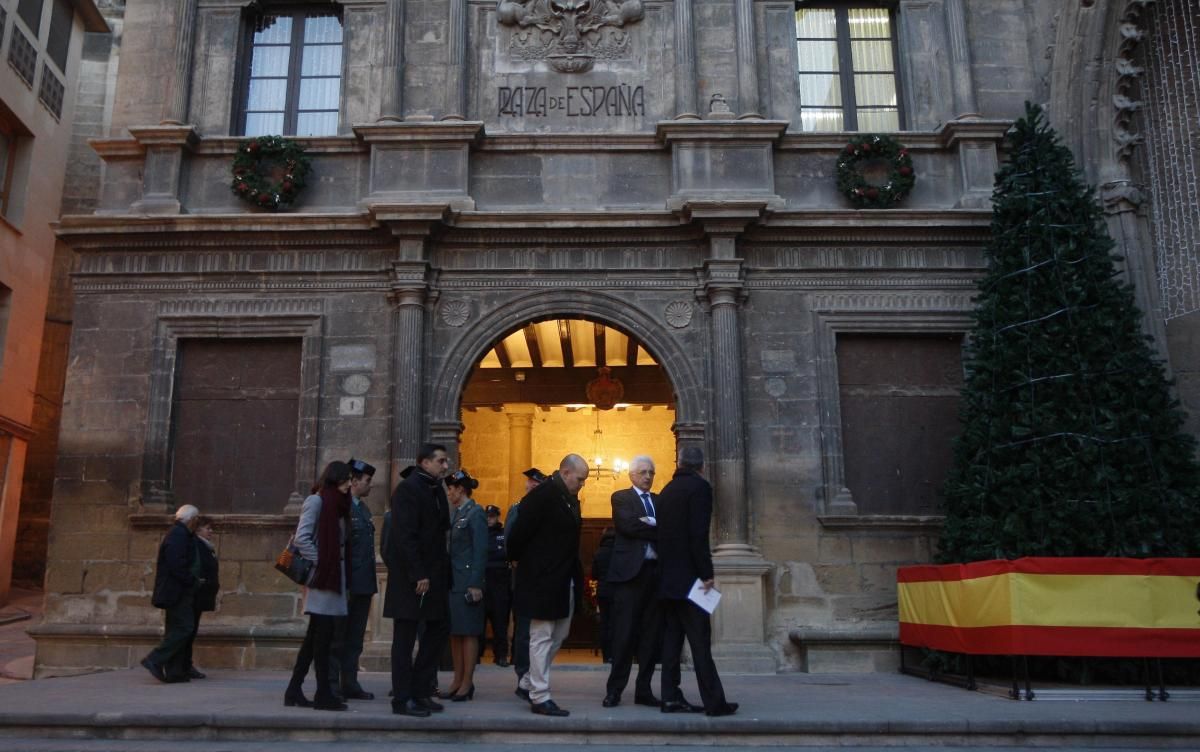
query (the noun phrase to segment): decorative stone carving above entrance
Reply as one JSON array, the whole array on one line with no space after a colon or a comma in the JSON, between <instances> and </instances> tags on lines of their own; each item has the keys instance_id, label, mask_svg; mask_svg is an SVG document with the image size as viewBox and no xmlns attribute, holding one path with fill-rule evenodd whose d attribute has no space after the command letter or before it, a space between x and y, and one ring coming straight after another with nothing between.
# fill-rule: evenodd
<instances>
[{"instance_id":1,"label":"decorative stone carving above entrance","mask_svg":"<svg viewBox=\"0 0 1200 752\"><path fill-rule=\"evenodd\" d=\"M645 12L642 0L498 0L497 17L501 25L515 27L510 39L509 51L514 60L537 62L543 61L561 73L582 73L591 70L596 59L611 60L627 57L630 49L630 37L624 26L640 21Z\"/></svg>"}]
</instances>

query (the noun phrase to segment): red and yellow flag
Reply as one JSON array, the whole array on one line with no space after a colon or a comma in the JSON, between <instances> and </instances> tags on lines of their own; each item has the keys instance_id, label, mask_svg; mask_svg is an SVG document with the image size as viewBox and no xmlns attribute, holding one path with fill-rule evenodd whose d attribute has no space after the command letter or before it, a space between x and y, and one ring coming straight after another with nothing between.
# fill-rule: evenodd
<instances>
[{"instance_id":1,"label":"red and yellow flag","mask_svg":"<svg viewBox=\"0 0 1200 752\"><path fill-rule=\"evenodd\" d=\"M969 654L1122 657L1200 657L1200 558L1166 558L1160 559L1033 557L955 565L925 565L900 568L897 575L901 644Z\"/></svg>"}]
</instances>

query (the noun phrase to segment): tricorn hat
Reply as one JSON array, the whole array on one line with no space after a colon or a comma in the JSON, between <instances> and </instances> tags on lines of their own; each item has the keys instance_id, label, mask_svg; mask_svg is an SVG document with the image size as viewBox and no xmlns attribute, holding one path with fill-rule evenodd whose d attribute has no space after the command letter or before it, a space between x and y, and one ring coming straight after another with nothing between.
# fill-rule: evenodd
<instances>
[{"instance_id":1,"label":"tricorn hat","mask_svg":"<svg viewBox=\"0 0 1200 752\"><path fill-rule=\"evenodd\" d=\"M532 467L523 472L525 476L540 483L544 482L547 478L547 476L535 467Z\"/></svg>"}]
</instances>

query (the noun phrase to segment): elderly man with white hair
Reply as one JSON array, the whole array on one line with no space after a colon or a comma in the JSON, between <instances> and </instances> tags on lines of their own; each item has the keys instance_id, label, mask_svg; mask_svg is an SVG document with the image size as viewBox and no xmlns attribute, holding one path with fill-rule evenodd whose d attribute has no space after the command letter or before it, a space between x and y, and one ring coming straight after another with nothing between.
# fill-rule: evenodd
<instances>
[{"instance_id":1,"label":"elderly man with white hair","mask_svg":"<svg viewBox=\"0 0 1200 752\"><path fill-rule=\"evenodd\" d=\"M615 539L607 576L612 592L612 663L602 706L609 708L617 706L628 683L634 656L638 662L634 698L635 704L657 707L661 704L652 691L654 668L660 654L663 624L659 601L659 575L656 545L657 539L655 495L651 491L655 478L655 464L649 456L641 455L630 461L628 473L631 486L611 494L611 505L615 531Z\"/></svg>"},{"instance_id":2,"label":"elderly man with white hair","mask_svg":"<svg viewBox=\"0 0 1200 752\"><path fill-rule=\"evenodd\" d=\"M155 583L152 599L153 606L165 610L165 629L162 641L140 663L159 681L170 683L189 681L183 659L196 625L194 614L194 594L196 587L204 582L198 571L194 535L199 515L198 507L186 503L176 511L174 524L163 539L158 550Z\"/></svg>"}]
</instances>

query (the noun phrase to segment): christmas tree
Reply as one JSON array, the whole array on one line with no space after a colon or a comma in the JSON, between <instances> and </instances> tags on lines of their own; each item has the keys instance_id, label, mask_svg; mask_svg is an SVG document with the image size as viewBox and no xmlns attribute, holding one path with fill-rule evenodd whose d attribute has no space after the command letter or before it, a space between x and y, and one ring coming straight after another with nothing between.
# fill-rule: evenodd
<instances>
[{"instance_id":1,"label":"christmas tree","mask_svg":"<svg viewBox=\"0 0 1200 752\"><path fill-rule=\"evenodd\" d=\"M1143 331L1130 287L1118 278L1112 241L1092 190L1083 182L1071 156L1036 106L1027 105L1026 115L1013 126L1006 138L1007 160L996 177L987 273L980 283L974 327L965 351L966 376L960 412L962 428L945 488L945 522L938 558L945 563L1027 556L1183 556L1200 554L1200 481L1193 438L1182 431L1183 416Z\"/></svg>"}]
</instances>

